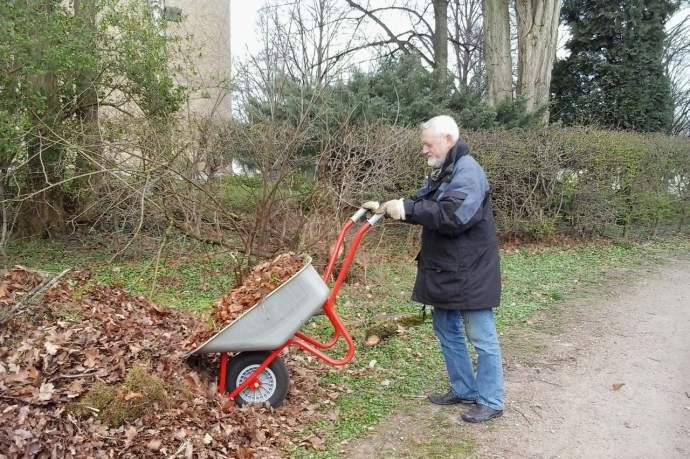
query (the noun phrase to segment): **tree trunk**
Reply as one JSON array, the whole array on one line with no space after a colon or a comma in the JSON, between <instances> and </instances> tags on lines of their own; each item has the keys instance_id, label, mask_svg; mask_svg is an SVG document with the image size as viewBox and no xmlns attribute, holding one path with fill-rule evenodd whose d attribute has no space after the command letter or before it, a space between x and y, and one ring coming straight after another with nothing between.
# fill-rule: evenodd
<instances>
[{"instance_id":1,"label":"tree trunk","mask_svg":"<svg viewBox=\"0 0 690 459\"><path fill-rule=\"evenodd\" d=\"M3 166L0 170L0 237L0 267L5 269L6 259L6 248L8 243L10 231L9 219L10 215L9 209L10 209L9 205L6 200L6 194L5 190L6 186L7 169L3 163Z\"/></svg>"},{"instance_id":2,"label":"tree trunk","mask_svg":"<svg viewBox=\"0 0 690 459\"><path fill-rule=\"evenodd\" d=\"M561 5L561 0L516 0L515 5L518 29L518 83L517 94L527 99L526 108L528 112L534 111L546 106L549 101L551 75L557 47L557 36ZM548 123L548 110L545 110L543 121Z\"/></svg>"},{"instance_id":3,"label":"tree trunk","mask_svg":"<svg viewBox=\"0 0 690 459\"><path fill-rule=\"evenodd\" d=\"M75 174L79 175L94 170L92 158L102 156L102 140L100 135L99 122L98 94L96 87L96 72L92 69L85 69L80 78L78 107L76 112L81 124L82 141L81 150L77 156L75 163ZM88 28L91 33L95 35L96 31L97 9L96 0L73 0L75 16L82 21L84 28ZM79 187L84 188L90 184L94 186L99 176L95 175L85 179L81 179L77 182Z\"/></svg>"},{"instance_id":4,"label":"tree trunk","mask_svg":"<svg viewBox=\"0 0 690 459\"><path fill-rule=\"evenodd\" d=\"M433 41L434 59L434 68L433 72L434 80L434 89L439 92L445 87L448 73L448 10L449 0L433 0L434 16L435 20L434 27Z\"/></svg>"},{"instance_id":5,"label":"tree trunk","mask_svg":"<svg viewBox=\"0 0 690 459\"><path fill-rule=\"evenodd\" d=\"M151 8L151 12L153 17L156 22L160 22L163 18L165 10L165 0L148 0Z\"/></svg>"},{"instance_id":6,"label":"tree trunk","mask_svg":"<svg viewBox=\"0 0 690 459\"><path fill-rule=\"evenodd\" d=\"M63 177L62 150L57 141L51 138L55 113L57 107L56 78L53 74L33 77L33 84L40 88L48 103L48 112L40 119L36 120L33 132L34 138L28 142L28 149L29 159L27 163L28 174L27 187L31 196L27 201L23 202L21 207L22 211L21 224L23 232L29 235L39 235L51 237L56 233L61 233L65 230L64 211L64 194L62 185L55 185Z\"/></svg>"},{"instance_id":7,"label":"tree trunk","mask_svg":"<svg viewBox=\"0 0 690 459\"><path fill-rule=\"evenodd\" d=\"M23 232L29 235L51 236L57 232L63 232L65 227L64 214L64 193L62 185L56 185L63 177L63 151L59 141L53 138L60 109L57 88L58 80L55 74L46 69L29 77L27 83L36 94L45 99L45 104L39 113L34 113L33 137L27 143L28 158L27 165L27 190L29 197L21 204L19 222ZM38 11L46 15L53 14L55 4L50 0L41 0L35 4Z\"/></svg>"},{"instance_id":8,"label":"tree trunk","mask_svg":"<svg viewBox=\"0 0 690 459\"><path fill-rule=\"evenodd\" d=\"M483 0L484 53L488 84L488 97L489 105L494 108L505 100L512 100L512 67L508 0Z\"/></svg>"}]
</instances>

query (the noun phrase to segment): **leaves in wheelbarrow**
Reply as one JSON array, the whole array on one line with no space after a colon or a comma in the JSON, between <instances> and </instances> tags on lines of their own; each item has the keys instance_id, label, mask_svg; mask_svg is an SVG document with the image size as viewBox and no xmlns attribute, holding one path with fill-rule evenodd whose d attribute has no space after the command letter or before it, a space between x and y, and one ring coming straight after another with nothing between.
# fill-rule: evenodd
<instances>
[{"instance_id":1,"label":"leaves in wheelbarrow","mask_svg":"<svg viewBox=\"0 0 690 459\"><path fill-rule=\"evenodd\" d=\"M200 320L195 316L157 306L143 297L130 295L121 288L95 283L87 272L73 271L51 288L24 314L12 317L0 330L0 457L119 457L184 456L193 453L194 457L283 457L282 448L290 439L287 434L306 424L315 411L304 409L316 398L327 398L316 384L316 375L302 364L297 369L289 355L287 360L295 385L283 407L275 411L264 408L223 408L226 401L215 393L216 364L205 360L200 367L193 369L183 363L184 348L189 336ZM12 308L23 296L43 281L41 275L26 269L15 269L0 276L5 293L0 308ZM212 442L203 442L210 435Z\"/></svg>"},{"instance_id":2,"label":"leaves in wheelbarrow","mask_svg":"<svg viewBox=\"0 0 690 459\"><path fill-rule=\"evenodd\" d=\"M234 320L247 310L259 302L300 270L304 265L304 258L291 252L280 255L268 262L263 263L253 268L242 284L238 286L223 296L214 306L213 317L217 325L221 326Z\"/></svg>"},{"instance_id":3,"label":"leaves in wheelbarrow","mask_svg":"<svg viewBox=\"0 0 690 459\"><path fill-rule=\"evenodd\" d=\"M269 294L284 283L304 267L304 258L291 252L287 252L276 257L272 260L258 265L245 277L244 282L227 293L214 304L212 315L215 325L211 327L203 327L197 330L188 343L187 350L191 351L213 336L218 330L235 320L246 311L261 301Z\"/></svg>"}]
</instances>

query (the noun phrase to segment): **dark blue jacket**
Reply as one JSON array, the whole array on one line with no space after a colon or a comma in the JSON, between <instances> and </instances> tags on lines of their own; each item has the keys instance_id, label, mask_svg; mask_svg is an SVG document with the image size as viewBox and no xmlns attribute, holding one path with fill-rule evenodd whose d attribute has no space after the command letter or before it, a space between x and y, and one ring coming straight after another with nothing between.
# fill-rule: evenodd
<instances>
[{"instance_id":1,"label":"dark blue jacket","mask_svg":"<svg viewBox=\"0 0 690 459\"><path fill-rule=\"evenodd\" d=\"M425 184L413 198L404 200L406 222L423 226L421 248L417 258L418 264L417 275L412 296L413 301L445 309L472 310L499 307L501 288L500 266L495 225L490 197L490 187L482 168L470 154L467 145L459 140L450 151L439 176L434 178L430 176Z\"/></svg>"}]
</instances>

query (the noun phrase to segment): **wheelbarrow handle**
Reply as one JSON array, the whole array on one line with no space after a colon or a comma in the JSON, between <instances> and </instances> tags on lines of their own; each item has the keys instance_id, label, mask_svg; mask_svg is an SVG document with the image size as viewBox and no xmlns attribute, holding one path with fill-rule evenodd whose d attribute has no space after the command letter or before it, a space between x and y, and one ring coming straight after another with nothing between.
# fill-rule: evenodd
<instances>
[{"instance_id":1,"label":"wheelbarrow handle","mask_svg":"<svg viewBox=\"0 0 690 459\"><path fill-rule=\"evenodd\" d=\"M326 283L329 280L336 263L339 254L343 246L345 237L349 230L363 218L370 210L363 207L361 207L345 222L332 249L330 257L323 275L323 279ZM383 218L384 214L373 214L367 221L370 228Z\"/></svg>"},{"instance_id":2,"label":"wheelbarrow handle","mask_svg":"<svg viewBox=\"0 0 690 459\"><path fill-rule=\"evenodd\" d=\"M372 210L362 207L356 211L350 219L351 219L353 223L358 223L367 213ZM384 214L378 214L372 212L373 214L367 221L372 226L381 220L384 216Z\"/></svg>"},{"instance_id":3,"label":"wheelbarrow handle","mask_svg":"<svg viewBox=\"0 0 690 459\"><path fill-rule=\"evenodd\" d=\"M376 213L367 220L369 224L373 226L374 225L382 219L384 218L385 214L383 213Z\"/></svg>"},{"instance_id":4,"label":"wheelbarrow handle","mask_svg":"<svg viewBox=\"0 0 690 459\"><path fill-rule=\"evenodd\" d=\"M355 223L359 222L360 219L365 216L368 210L367 208L361 207L356 211L350 219Z\"/></svg>"}]
</instances>

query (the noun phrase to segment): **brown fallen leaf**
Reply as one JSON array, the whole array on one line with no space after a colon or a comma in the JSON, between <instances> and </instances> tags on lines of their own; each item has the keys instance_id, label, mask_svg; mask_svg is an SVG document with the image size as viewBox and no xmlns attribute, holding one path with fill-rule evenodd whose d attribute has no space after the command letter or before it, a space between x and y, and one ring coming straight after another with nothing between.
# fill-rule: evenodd
<instances>
[{"instance_id":1,"label":"brown fallen leaf","mask_svg":"<svg viewBox=\"0 0 690 459\"><path fill-rule=\"evenodd\" d=\"M612 389L613 391L617 391L621 389L625 384L626 383L616 383L612 384Z\"/></svg>"},{"instance_id":2,"label":"brown fallen leaf","mask_svg":"<svg viewBox=\"0 0 690 459\"><path fill-rule=\"evenodd\" d=\"M84 379L77 379L72 382L67 388L67 398L75 398L82 394L85 391L84 386Z\"/></svg>"},{"instance_id":3,"label":"brown fallen leaf","mask_svg":"<svg viewBox=\"0 0 690 459\"><path fill-rule=\"evenodd\" d=\"M55 355L57 352L58 348L59 347L54 344L48 341L47 340L44 344L46 351L49 355Z\"/></svg>"},{"instance_id":4,"label":"brown fallen leaf","mask_svg":"<svg viewBox=\"0 0 690 459\"><path fill-rule=\"evenodd\" d=\"M34 457L43 449L40 442L36 441L32 441L26 448L24 452L24 457Z\"/></svg>"},{"instance_id":5,"label":"brown fallen leaf","mask_svg":"<svg viewBox=\"0 0 690 459\"><path fill-rule=\"evenodd\" d=\"M51 399L53 395L54 391L54 385L51 383L42 383L39 390L38 395L38 399L41 401L47 401Z\"/></svg>"},{"instance_id":6,"label":"brown fallen leaf","mask_svg":"<svg viewBox=\"0 0 690 459\"><path fill-rule=\"evenodd\" d=\"M125 448L128 448L136 437L138 433L137 427L133 426L129 426L125 431Z\"/></svg>"},{"instance_id":7,"label":"brown fallen leaf","mask_svg":"<svg viewBox=\"0 0 690 459\"><path fill-rule=\"evenodd\" d=\"M254 434L256 441L262 444L266 441L266 437L265 432L261 429L257 429Z\"/></svg>"},{"instance_id":8,"label":"brown fallen leaf","mask_svg":"<svg viewBox=\"0 0 690 459\"><path fill-rule=\"evenodd\" d=\"M83 354L87 357L84 361L83 365L88 368L92 368L96 366L98 358L100 354L97 348L91 348L87 349Z\"/></svg>"},{"instance_id":9,"label":"brown fallen leaf","mask_svg":"<svg viewBox=\"0 0 690 459\"><path fill-rule=\"evenodd\" d=\"M236 405L235 401L232 399L228 397L223 397L224 399L221 408L223 412L229 412L235 409Z\"/></svg>"},{"instance_id":10,"label":"brown fallen leaf","mask_svg":"<svg viewBox=\"0 0 690 459\"><path fill-rule=\"evenodd\" d=\"M199 393L202 385L199 377L197 373L193 371L184 376L184 380L188 387L193 391Z\"/></svg>"},{"instance_id":11,"label":"brown fallen leaf","mask_svg":"<svg viewBox=\"0 0 690 459\"><path fill-rule=\"evenodd\" d=\"M310 437L309 440L313 448L319 451L323 451L326 449L325 446L323 439L319 437L314 435L315 436Z\"/></svg>"},{"instance_id":12,"label":"brown fallen leaf","mask_svg":"<svg viewBox=\"0 0 690 459\"><path fill-rule=\"evenodd\" d=\"M161 447L162 443L160 439L151 439L147 444L147 448L154 451L158 451Z\"/></svg>"},{"instance_id":13,"label":"brown fallen leaf","mask_svg":"<svg viewBox=\"0 0 690 459\"><path fill-rule=\"evenodd\" d=\"M136 399L140 399L144 397L145 396L141 393L137 392L130 392L124 396L124 400L127 401L133 400Z\"/></svg>"},{"instance_id":14,"label":"brown fallen leaf","mask_svg":"<svg viewBox=\"0 0 690 459\"><path fill-rule=\"evenodd\" d=\"M252 449L246 447L240 446L237 452L238 456L237 455L238 459L251 459L255 457L254 453Z\"/></svg>"},{"instance_id":15,"label":"brown fallen leaf","mask_svg":"<svg viewBox=\"0 0 690 459\"><path fill-rule=\"evenodd\" d=\"M380 340L379 336L375 335L371 335L366 339L365 344L366 345L371 347L377 345L380 341Z\"/></svg>"},{"instance_id":16,"label":"brown fallen leaf","mask_svg":"<svg viewBox=\"0 0 690 459\"><path fill-rule=\"evenodd\" d=\"M28 377L34 380L36 380L39 378L40 374L35 368L30 368L27 373Z\"/></svg>"}]
</instances>

